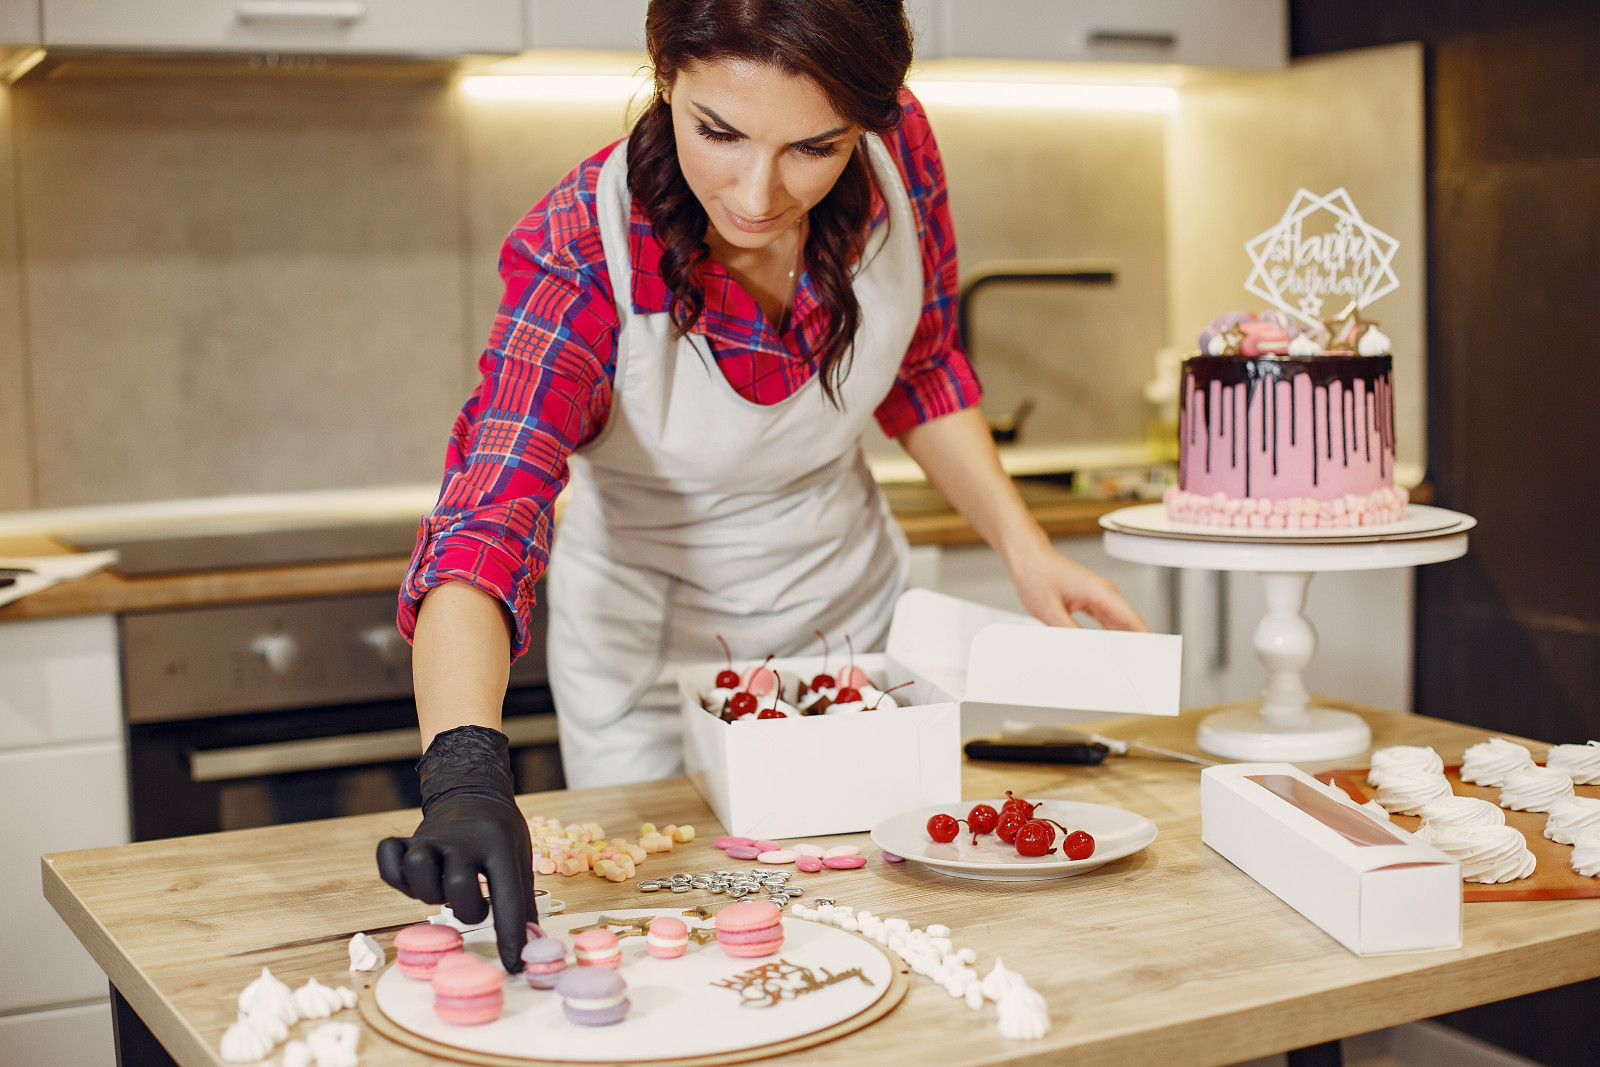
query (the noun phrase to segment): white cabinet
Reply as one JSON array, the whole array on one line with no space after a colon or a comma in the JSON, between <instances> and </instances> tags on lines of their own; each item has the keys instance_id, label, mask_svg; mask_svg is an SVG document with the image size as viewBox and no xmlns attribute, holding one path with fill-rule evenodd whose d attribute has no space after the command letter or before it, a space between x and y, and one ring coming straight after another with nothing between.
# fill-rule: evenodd
<instances>
[{"instance_id":1,"label":"white cabinet","mask_svg":"<svg viewBox=\"0 0 1600 1067\"><path fill-rule=\"evenodd\" d=\"M919 34L919 56L924 59L949 57L1110 62L1178 63L1209 66L1275 68L1288 65L1287 0L1209 0L1205 4L1184 0L912 0L907 9Z\"/></svg>"},{"instance_id":2,"label":"white cabinet","mask_svg":"<svg viewBox=\"0 0 1600 1067\"><path fill-rule=\"evenodd\" d=\"M42 0L44 39L46 47L156 51L261 52L268 51L441 57L472 53L515 53L521 49L523 36L521 0L286 0Z\"/></svg>"},{"instance_id":3,"label":"white cabinet","mask_svg":"<svg viewBox=\"0 0 1600 1067\"><path fill-rule=\"evenodd\" d=\"M641 52L645 50L644 31L648 0L525 0L526 48L605 50Z\"/></svg>"},{"instance_id":4,"label":"white cabinet","mask_svg":"<svg viewBox=\"0 0 1600 1067\"><path fill-rule=\"evenodd\" d=\"M41 40L39 14L40 0L0 0L0 46L38 45Z\"/></svg>"},{"instance_id":5,"label":"white cabinet","mask_svg":"<svg viewBox=\"0 0 1600 1067\"><path fill-rule=\"evenodd\" d=\"M64 1049L99 1049L110 1059L107 983L103 974L42 896L40 854L124 843L129 839L129 823L116 620L111 615L0 624L0 900L7 904L9 963L0 968L0 1063L33 1064L100 1061L100 1055L62 1058Z\"/></svg>"}]
</instances>

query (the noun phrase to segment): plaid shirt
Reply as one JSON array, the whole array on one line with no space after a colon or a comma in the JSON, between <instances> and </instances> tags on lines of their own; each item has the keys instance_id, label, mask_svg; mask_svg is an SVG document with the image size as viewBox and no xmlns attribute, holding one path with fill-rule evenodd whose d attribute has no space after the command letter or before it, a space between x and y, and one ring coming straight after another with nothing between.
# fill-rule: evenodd
<instances>
[{"instance_id":1,"label":"plaid shirt","mask_svg":"<svg viewBox=\"0 0 1600 1067\"><path fill-rule=\"evenodd\" d=\"M600 433L612 404L618 319L597 219L597 178L614 144L580 164L517 224L503 246L499 265L506 291L479 366L483 379L456 419L449 442L440 498L422 528L400 595L398 626L410 638L421 598L432 588L451 579L470 583L507 604L515 623L513 656L526 651L534 583L547 566L555 499L569 479L568 456ZM925 283L923 312L893 387L874 412L883 432L891 438L931 419L976 405L981 390L957 341L954 313L959 270L943 169L930 126L919 103L903 90L903 122L884 139L907 187L920 236ZM772 328L754 299L713 260L702 267L706 309L692 330L707 337L721 373L739 394L757 404L776 404L800 389L817 371L810 354L828 321L808 271L799 280L788 327L782 334ZM630 217L631 295L635 313L667 312L672 298L659 273L662 246L636 203ZM887 206L874 194L874 227L887 220Z\"/></svg>"}]
</instances>

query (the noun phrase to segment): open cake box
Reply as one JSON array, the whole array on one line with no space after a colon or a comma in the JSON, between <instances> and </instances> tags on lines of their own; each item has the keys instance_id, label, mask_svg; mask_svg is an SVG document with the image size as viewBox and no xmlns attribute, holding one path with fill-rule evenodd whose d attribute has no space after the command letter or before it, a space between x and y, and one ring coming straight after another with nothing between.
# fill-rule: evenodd
<instances>
[{"instance_id":1,"label":"open cake box","mask_svg":"<svg viewBox=\"0 0 1600 1067\"><path fill-rule=\"evenodd\" d=\"M910 680L913 684L894 693L900 708L728 723L701 704L723 662L689 665L678 672L686 764L691 780L730 833L764 840L865 831L887 816L918 806L961 801L962 707L970 703L1034 710L1053 709L1084 713L1177 715L1182 638L1178 636L1047 627L1033 619L923 589L911 589L897 601L884 653L855 656L880 689ZM793 679L809 679L825 667L822 656L775 659L771 664L786 680L785 697L793 696ZM846 665L837 650L827 666L837 673ZM734 664L740 671L760 660Z\"/></svg>"}]
</instances>

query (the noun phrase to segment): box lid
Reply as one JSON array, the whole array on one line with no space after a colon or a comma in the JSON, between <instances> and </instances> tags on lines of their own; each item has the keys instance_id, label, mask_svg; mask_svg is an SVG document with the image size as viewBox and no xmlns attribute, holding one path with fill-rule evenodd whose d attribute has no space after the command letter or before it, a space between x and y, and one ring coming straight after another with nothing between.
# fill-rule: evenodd
<instances>
[{"instance_id":1,"label":"box lid","mask_svg":"<svg viewBox=\"0 0 1600 1067\"><path fill-rule=\"evenodd\" d=\"M887 655L961 702L1110 714L1177 715L1179 708L1182 637L1171 635L1046 626L1032 618L924 589L910 589L898 600L888 636Z\"/></svg>"}]
</instances>

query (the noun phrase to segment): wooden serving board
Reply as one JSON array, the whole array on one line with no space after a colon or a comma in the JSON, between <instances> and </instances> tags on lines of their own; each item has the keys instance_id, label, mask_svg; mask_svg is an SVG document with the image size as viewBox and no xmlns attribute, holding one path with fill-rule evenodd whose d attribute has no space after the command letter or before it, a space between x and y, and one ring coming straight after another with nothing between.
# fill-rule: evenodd
<instances>
[{"instance_id":1,"label":"wooden serving board","mask_svg":"<svg viewBox=\"0 0 1600 1067\"><path fill-rule=\"evenodd\" d=\"M722 1048L691 1055L651 1055L651 1034L660 1037L662 1027L686 1027L693 1032L705 1033L706 1026L726 1035L733 1020L718 1014L714 1004L709 1016L691 1008L690 999L674 994L651 1010L650 1001L662 999L645 989L645 1018L641 1020L637 1009L622 1026L596 1028L584 1037L621 1039L624 1026L634 1031L624 1040L613 1040L614 1053L587 1040L583 1043L580 1061L536 1053L542 1037L559 1034L568 1024L558 1019L548 1030L541 1021L530 1031L537 1017L527 1015L515 1022L521 1028L516 1040L479 1041L479 1032L489 1028L414 1025L419 1010L432 1020L428 1008L399 1007L417 999L409 981L387 973L360 994L359 1008L364 1020L377 1032L399 1044L436 1057L492 1067L566 1067L595 1067L607 1064L649 1064L653 1067L708 1067L745 1062L809 1048L865 1028L893 1010L907 994L906 966L874 943L837 929L786 917L784 921L789 938L823 936L831 940L848 939L847 950L860 961L862 952L883 959L878 965L862 964L868 972L888 978L869 1005L842 1019L836 1010L829 1021L818 1020L817 1029L790 1026L791 1036L769 1041L763 1033L745 1047L731 1047L724 1036ZM693 972L700 981L707 966L721 974L771 960L726 960L714 943L701 947L691 945L684 964L702 952L709 954ZM655 968L655 984L659 987L663 968L676 969L680 961L652 961L643 955L643 939L624 938L624 976L640 967ZM383 1001L381 987L386 981L394 984L404 995ZM492 954L492 940L475 944L469 934L468 950ZM536 992L531 999L559 1004L559 998L553 992ZM528 994L517 979L508 995L507 1015L511 1012L512 993ZM641 913L639 909L607 912L622 917ZM735 1012L744 1013L735 998L729 1002ZM574 922L593 920L594 915L572 917ZM641 1007L638 991L632 991L636 1009ZM647 909L662 914L676 914L676 910ZM422 1001L431 1001L424 986ZM706 1041L690 1041L704 1049ZM676 978L670 985L683 988Z\"/></svg>"},{"instance_id":2,"label":"wooden serving board","mask_svg":"<svg viewBox=\"0 0 1600 1067\"><path fill-rule=\"evenodd\" d=\"M1588 898L1600 898L1600 879L1577 874L1571 867L1572 846L1558 843L1545 837L1543 833L1547 818L1546 813L1505 810L1505 822L1523 834L1538 863L1530 877L1512 882L1493 884L1463 882L1463 901L1519 901ZM1326 783L1336 785L1361 804L1376 798L1377 789L1367 784L1368 768L1331 770L1318 773L1316 777ZM1497 805L1500 789L1462 782L1459 766L1446 766L1445 773L1455 794L1475 797ZM1415 831L1422 821L1418 816L1391 815L1392 822L1408 831ZM1578 786L1574 788L1578 796L1600 798L1600 786Z\"/></svg>"}]
</instances>

